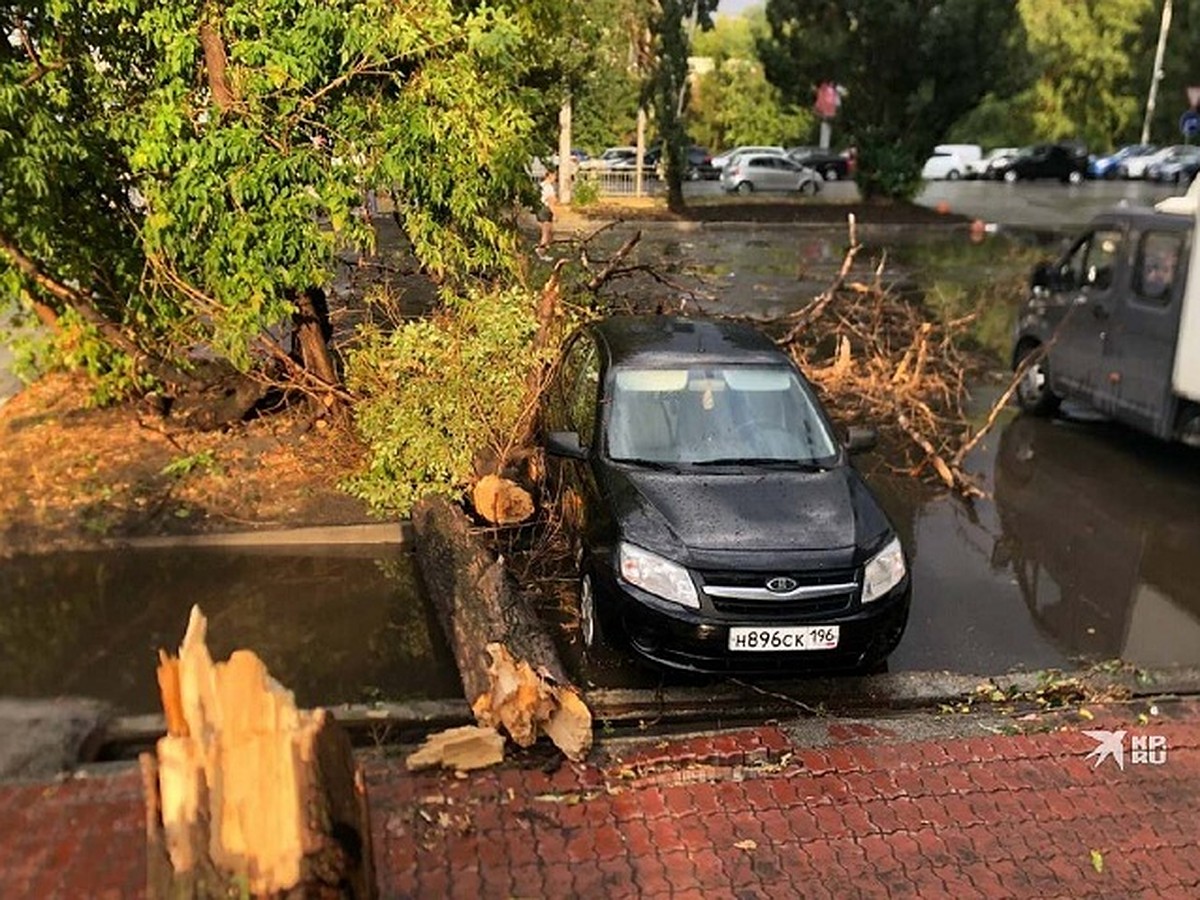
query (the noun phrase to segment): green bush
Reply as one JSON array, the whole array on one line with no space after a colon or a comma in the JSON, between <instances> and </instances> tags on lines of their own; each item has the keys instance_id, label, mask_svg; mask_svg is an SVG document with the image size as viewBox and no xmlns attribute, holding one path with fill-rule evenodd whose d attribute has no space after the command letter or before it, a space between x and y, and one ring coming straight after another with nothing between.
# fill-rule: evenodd
<instances>
[{"instance_id":1,"label":"green bush","mask_svg":"<svg viewBox=\"0 0 1200 900\"><path fill-rule=\"evenodd\" d=\"M597 203L600 197L600 190L599 185L595 180L582 178L578 178L574 184L572 194L572 204L576 206L589 206Z\"/></svg>"},{"instance_id":2,"label":"green bush","mask_svg":"<svg viewBox=\"0 0 1200 900\"><path fill-rule=\"evenodd\" d=\"M395 328L368 325L361 327L358 345L348 358L347 383L361 398L355 408L356 428L369 449L367 467L346 485L350 493L367 501L379 513L406 515L416 501L427 494L456 495L472 480L474 455L487 449L503 457L531 413L526 385L555 351L554 345L537 355L530 349L537 330L535 293L525 288L480 287L443 299L443 307L431 317L401 323Z\"/></svg>"},{"instance_id":3,"label":"green bush","mask_svg":"<svg viewBox=\"0 0 1200 900\"><path fill-rule=\"evenodd\" d=\"M920 163L913 154L912 150L892 140L868 138L858 144L858 171L855 179L859 190L865 199L878 197L897 200L911 200L921 188Z\"/></svg>"}]
</instances>

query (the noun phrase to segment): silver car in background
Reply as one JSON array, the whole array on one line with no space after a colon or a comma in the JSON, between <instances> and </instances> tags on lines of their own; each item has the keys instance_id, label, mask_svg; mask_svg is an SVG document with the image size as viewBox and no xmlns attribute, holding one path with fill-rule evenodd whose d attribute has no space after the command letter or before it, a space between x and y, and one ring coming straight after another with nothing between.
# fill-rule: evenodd
<instances>
[{"instance_id":1,"label":"silver car in background","mask_svg":"<svg viewBox=\"0 0 1200 900\"><path fill-rule=\"evenodd\" d=\"M721 183L724 191L748 194L758 191L796 191L810 196L816 194L820 187L821 177L812 169L788 158L772 154L746 153L733 157L722 170Z\"/></svg>"}]
</instances>

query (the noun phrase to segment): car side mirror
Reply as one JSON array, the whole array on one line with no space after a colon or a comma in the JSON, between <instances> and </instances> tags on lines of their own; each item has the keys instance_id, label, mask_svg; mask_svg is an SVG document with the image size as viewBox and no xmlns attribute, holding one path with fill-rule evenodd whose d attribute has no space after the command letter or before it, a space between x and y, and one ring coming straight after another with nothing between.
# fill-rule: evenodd
<instances>
[{"instance_id":1,"label":"car side mirror","mask_svg":"<svg viewBox=\"0 0 1200 900\"><path fill-rule=\"evenodd\" d=\"M877 432L874 428L860 427L849 427L846 431L845 447L850 454L868 451L875 448L878 438Z\"/></svg>"},{"instance_id":2,"label":"car side mirror","mask_svg":"<svg viewBox=\"0 0 1200 900\"><path fill-rule=\"evenodd\" d=\"M587 458L588 454L587 449L581 445L578 433L569 431L562 432L549 432L545 438L545 448L548 453L555 456L582 460Z\"/></svg>"},{"instance_id":3,"label":"car side mirror","mask_svg":"<svg viewBox=\"0 0 1200 900\"><path fill-rule=\"evenodd\" d=\"M1036 265L1031 275L1030 281L1031 287L1049 289L1054 278L1054 267L1052 263L1046 262L1041 262Z\"/></svg>"}]
</instances>

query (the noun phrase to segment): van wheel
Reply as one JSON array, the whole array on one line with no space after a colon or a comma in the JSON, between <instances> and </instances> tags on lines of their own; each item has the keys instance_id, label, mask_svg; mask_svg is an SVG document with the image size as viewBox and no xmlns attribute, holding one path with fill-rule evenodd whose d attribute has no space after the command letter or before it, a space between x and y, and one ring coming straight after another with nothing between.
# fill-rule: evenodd
<instances>
[{"instance_id":1,"label":"van wheel","mask_svg":"<svg viewBox=\"0 0 1200 900\"><path fill-rule=\"evenodd\" d=\"M1052 415L1060 405L1061 399L1050 388L1047 356L1043 355L1028 366L1018 384L1016 393L1018 404L1023 411L1034 415L1047 416ZM1028 343L1019 348L1016 369L1032 354L1040 351L1040 344Z\"/></svg>"},{"instance_id":2,"label":"van wheel","mask_svg":"<svg viewBox=\"0 0 1200 900\"><path fill-rule=\"evenodd\" d=\"M950 181L955 181L959 180L960 176L959 171L955 169L951 169L946 175L946 179Z\"/></svg>"},{"instance_id":3,"label":"van wheel","mask_svg":"<svg viewBox=\"0 0 1200 900\"><path fill-rule=\"evenodd\" d=\"M1193 408L1185 411L1180 417L1176 435L1177 440L1190 447L1200 448L1200 408Z\"/></svg>"}]
</instances>

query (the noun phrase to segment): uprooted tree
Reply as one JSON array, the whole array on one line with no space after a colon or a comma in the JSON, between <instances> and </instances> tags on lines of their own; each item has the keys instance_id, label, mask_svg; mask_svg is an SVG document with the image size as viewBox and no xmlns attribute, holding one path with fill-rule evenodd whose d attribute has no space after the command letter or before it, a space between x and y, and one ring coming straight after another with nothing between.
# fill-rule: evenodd
<instances>
[{"instance_id":1,"label":"uprooted tree","mask_svg":"<svg viewBox=\"0 0 1200 900\"><path fill-rule=\"evenodd\" d=\"M356 0L312 4L296 0L65 0L61 3L5 2L0 7L10 38L0 46L0 318L37 316L53 339L36 350L39 364L84 368L94 377L101 400L156 386L165 397L200 396L213 389L227 407L206 422L235 419L273 382L304 391L327 407L354 399L341 385L343 370L327 349L320 305L337 253L371 250L375 232L358 212L370 190L391 194L398 223L424 270L452 295L463 277L514 281L512 209L533 190L525 170L535 115L554 102L528 86L564 80L562 74L530 60L561 59L549 47L568 38L577 23L575 4L498 4L476 8L441 0L416 5Z\"/></svg>"}]
</instances>

